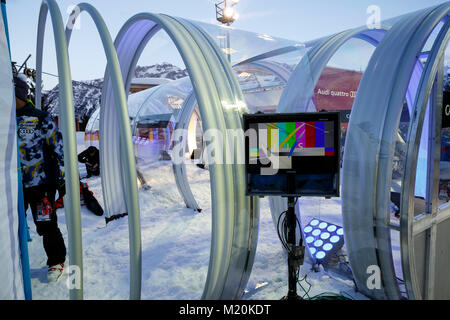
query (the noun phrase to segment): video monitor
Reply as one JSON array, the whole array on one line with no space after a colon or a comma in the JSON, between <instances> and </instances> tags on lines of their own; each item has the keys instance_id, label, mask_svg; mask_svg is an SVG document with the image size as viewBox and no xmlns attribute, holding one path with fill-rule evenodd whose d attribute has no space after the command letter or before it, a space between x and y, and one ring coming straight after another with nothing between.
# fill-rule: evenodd
<instances>
[{"instance_id":1,"label":"video monitor","mask_svg":"<svg viewBox=\"0 0 450 320\"><path fill-rule=\"evenodd\" d=\"M316 196L331 197L339 197L340 148L340 112L320 112L318 113L277 114L266 114L244 115L244 127L246 134L246 194L254 196Z\"/></svg>"}]
</instances>

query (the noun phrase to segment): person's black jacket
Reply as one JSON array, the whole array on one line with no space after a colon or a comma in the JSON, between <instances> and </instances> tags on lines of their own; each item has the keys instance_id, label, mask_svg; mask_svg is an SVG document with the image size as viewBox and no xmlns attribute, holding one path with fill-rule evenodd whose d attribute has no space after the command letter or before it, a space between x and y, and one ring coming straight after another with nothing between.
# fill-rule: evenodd
<instances>
[{"instance_id":1,"label":"person's black jacket","mask_svg":"<svg viewBox=\"0 0 450 320\"><path fill-rule=\"evenodd\" d=\"M88 162L89 163L93 166L96 164L99 164L100 162L99 150L95 147L92 146L90 147L78 155L78 160L80 163L84 163ZM93 153L92 157L91 154L91 153Z\"/></svg>"}]
</instances>

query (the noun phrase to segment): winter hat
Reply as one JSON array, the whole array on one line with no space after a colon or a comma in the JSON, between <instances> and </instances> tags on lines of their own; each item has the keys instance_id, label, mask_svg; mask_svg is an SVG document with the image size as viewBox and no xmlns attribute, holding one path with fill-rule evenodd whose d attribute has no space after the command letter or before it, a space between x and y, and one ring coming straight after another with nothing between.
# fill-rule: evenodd
<instances>
[{"instance_id":1,"label":"winter hat","mask_svg":"<svg viewBox=\"0 0 450 320\"><path fill-rule=\"evenodd\" d=\"M28 85L25 81L17 76L14 76L15 92L15 96L19 99L23 101L26 101L28 98L28 89L29 91Z\"/></svg>"},{"instance_id":2,"label":"winter hat","mask_svg":"<svg viewBox=\"0 0 450 320\"><path fill-rule=\"evenodd\" d=\"M90 154L91 154L95 153L98 149L96 147L92 146L91 146L87 149Z\"/></svg>"}]
</instances>

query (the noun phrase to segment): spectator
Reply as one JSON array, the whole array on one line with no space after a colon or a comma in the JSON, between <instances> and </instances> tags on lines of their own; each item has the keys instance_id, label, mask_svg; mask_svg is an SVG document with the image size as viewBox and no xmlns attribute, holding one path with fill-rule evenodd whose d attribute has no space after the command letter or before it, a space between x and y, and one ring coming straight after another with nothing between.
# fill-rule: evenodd
<instances>
[{"instance_id":1,"label":"spectator","mask_svg":"<svg viewBox=\"0 0 450 320\"><path fill-rule=\"evenodd\" d=\"M92 176L99 176L100 174L100 162L99 151L96 147L92 146L90 146L90 147L78 155L78 161L85 164L87 173L87 178L88 178Z\"/></svg>"},{"instance_id":2,"label":"spectator","mask_svg":"<svg viewBox=\"0 0 450 320\"><path fill-rule=\"evenodd\" d=\"M63 273L66 255L66 249L63 237L58 226L55 205L56 188L52 176L48 171L50 158L56 159L58 170L58 180L64 176L64 164L62 136L56 124L49 114L36 109L28 98L28 86L26 82L15 76L16 113L18 132L19 148L23 181L25 207L30 206L37 232L43 239L43 246L47 255L48 275L48 282L56 282Z\"/></svg>"}]
</instances>

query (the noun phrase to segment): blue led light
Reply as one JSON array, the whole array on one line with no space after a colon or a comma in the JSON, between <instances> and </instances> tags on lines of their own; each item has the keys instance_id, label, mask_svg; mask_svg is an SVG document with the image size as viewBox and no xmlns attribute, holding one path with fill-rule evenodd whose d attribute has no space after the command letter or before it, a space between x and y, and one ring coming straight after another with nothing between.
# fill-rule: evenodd
<instances>
[{"instance_id":1,"label":"blue led light","mask_svg":"<svg viewBox=\"0 0 450 320\"><path fill-rule=\"evenodd\" d=\"M319 224L319 220L315 219L311 221L310 224L312 226L317 226Z\"/></svg>"},{"instance_id":2,"label":"blue led light","mask_svg":"<svg viewBox=\"0 0 450 320\"><path fill-rule=\"evenodd\" d=\"M337 227L335 225L331 225L326 229L330 232L332 232L336 231Z\"/></svg>"},{"instance_id":3,"label":"blue led light","mask_svg":"<svg viewBox=\"0 0 450 320\"><path fill-rule=\"evenodd\" d=\"M309 244L313 242L314 240L314 238L310 236L306 238L306 242Z\"/></svg>"},{"instance_id":4,"label":"blue led light","mask_svg":"<svg viewBox=\"0 0 450 320\"><path fill-rule=\"evenodd\" d=\"M319 263L325 263L329 255L342 247L344 240L343 236L344 232L343 227L315 218L313 218L303 230L311 257Z\"/></svg>"},{"instance_id":5,"label":"blue led light","mask_svg":"<svg viewBox=\"0 0 450 320\"><path fill-rule=\"evenodd\" d=\"M318 259L323 259L326 255L327 254L323 251L320 251L314 256Z\"/></svg>"},{"instance_id":6,"label":"blue led light","mask_svg":"<svg viewBox=\"0 0 450 320\"><path fill-rule=\"evenodd\" d=\"M337 236L333 236L330 238L330 242L332 243L336 243L340 241L338 240L341 239Z\"/></svg>"},{"instance_id":7,"label":"blue led light","mask_svg":"<svg viewBox=\"0 0 450 320\"><path fill-rule=\"evenodd\" d=\"M320 237L321 237L321 239L325 240L329 238L330 237L330 233L326 232L322 233Z\"/></svg>"},{"instance_id":8,"label":"blue led light","mask_svg":"<svg viewBox=\"0 0 450 320\"><path fill-rule=\"evenodd\" d=\"M314 242L314 246L317 247L319 247L323 245L323 241L322 240L318 240Z\"/></svg>"}]
</instances>

